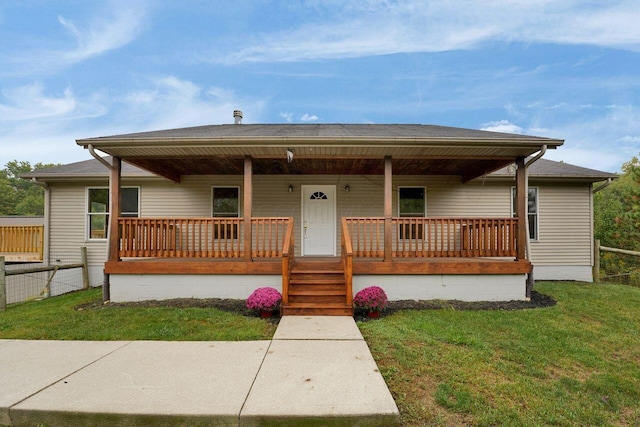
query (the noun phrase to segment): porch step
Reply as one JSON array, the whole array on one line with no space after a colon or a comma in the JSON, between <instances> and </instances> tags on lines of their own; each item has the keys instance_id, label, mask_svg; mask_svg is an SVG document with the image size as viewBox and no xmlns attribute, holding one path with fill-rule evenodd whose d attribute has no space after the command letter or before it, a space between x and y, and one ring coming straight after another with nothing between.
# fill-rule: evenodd
<instances>
[{"instance_id":1,"label":"porch step","mask_svg":"<svg viewBox=\"0 0 640 427\"><path fill-rule=\"evenodd\" d=\"M282 315L313 315L336 316L353 316L353 308L343 303L290 303L287 305L282 307Z\"/></svg>"},{"instance_id":2,"label":"porch step","mask_svg":"<svg viewBox=\"0 0 640 427\"><path fill-rule=\"evenodd\" d=\"M316 260L310 261L297 262L292 269L289 285L288 298L288 304L282 306L282 315L353 315L352 307L346 305L346 287L344 277L344 271L340 262L333 260L327 261Z\"/></svg>"}]
</instances>

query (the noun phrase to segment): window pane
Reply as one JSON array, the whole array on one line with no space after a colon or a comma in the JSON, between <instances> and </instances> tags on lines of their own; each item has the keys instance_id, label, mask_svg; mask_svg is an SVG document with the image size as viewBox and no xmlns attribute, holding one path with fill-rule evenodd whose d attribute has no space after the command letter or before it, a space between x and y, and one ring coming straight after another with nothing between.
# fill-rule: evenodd
<instances>
[{"instance_id":1,"label":"window pane","mask_svg":"<svg viewBox=\"0 0 640 427\"><path fill-rule=\"evenodd\" d=\"M138 188L121 188L121 211L124 216L133 217L137 216L138 212Z\"/></svg>"},{"instance_id":2,"label":"window pane","mask_svg":"<svg viewBox=\"0 0 640 427\"><path fill-rule=\"evenodd\" d=\"M399 188L399 216L424 216L425 212L424 188Z\"/></svg>"},{"instance_id":3,"label":"window pane","mask_svg":"<svg viewBox=\"0 0 640 427\"><path fill-rule=\"evenodd\" d=\"M538 188L529 188L528 191L528 204L527 202L529 229L529 235L532 240L538 240L537 229L537 215L538 193ZM516 193L515 188L512 187L512 209L513 207L512 216L515 217L516 215L515 209L516 207Z\"/></svg>"},{"instance_id":4,"label":"window pane","mask_svg":"<svg viewBox=\"0 0 640 427\"><path fill-rule=\"evenodd\" d=\"M535 188L529 188L528 191L528 214L537 213L537 189Z\"/></svg>"},{"instance_id":5,"label":"window pane","mask_svg":"<svg viewBox=\"0 0 640 427\"><path fill-rule=\"evenodd\" d=\"M213 217L228 216L237 217L239 212L238 188L227 188L219 187L213 189Z\"/></svg>"},{"instance_id":6,"label":"window pane","mask_svg":"<svg viewBox=\"0 0 640 427\"><path fill-rule=\"evenodd\" d=\"M89 212L94 213L104 213L108 212L109 204L109 193L108 189L89 189Z\"/></svg>"},{"instance_id":7,"label":"window pane","mask_svg":"<svg viewBox=\"0 0 640 427\"><path fill-rule=\"evenodd\" d=\"M90 215L90 238L97 239L106 238L106 232L107 228L108 216L101 214L97 214L95 215Z\"/></svg>"}]
</instances>

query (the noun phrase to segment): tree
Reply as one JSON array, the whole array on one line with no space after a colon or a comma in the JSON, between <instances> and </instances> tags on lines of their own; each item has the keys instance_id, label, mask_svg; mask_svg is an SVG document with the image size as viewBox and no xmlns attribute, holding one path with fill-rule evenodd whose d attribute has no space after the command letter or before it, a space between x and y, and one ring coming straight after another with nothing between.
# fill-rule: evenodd
<instances>
[{"instance_id":1,"label":"tree","mask_svg":"<svg viewBox=\"0 0 640 427\"><path fill-rule=\"evenodd\" d=\"M32 167L29 162L13 160L7 163L4 169L0 170L0 215L44 215L44 189L31 181L20 178L20 175L30 172L56 166L55 164L48 164L38 163Z\"/></svg>"},{"instance_id":2,"label":"tree","mask_svg":"<svg viewBox=\"0 0 640 427\"><path fill-rule=\"evenodd\" d=\"M602 245L617 248L636 251L640 251L640 160L634 156L630 161L625 163L622 168L622 175L612 183L594 196L594 230L595 238L600 240ZM640 268L640 259L627 256L623 256L607 253L602 256L602 267L607 274L622 274Z\"/></svg>"}]
</instances>

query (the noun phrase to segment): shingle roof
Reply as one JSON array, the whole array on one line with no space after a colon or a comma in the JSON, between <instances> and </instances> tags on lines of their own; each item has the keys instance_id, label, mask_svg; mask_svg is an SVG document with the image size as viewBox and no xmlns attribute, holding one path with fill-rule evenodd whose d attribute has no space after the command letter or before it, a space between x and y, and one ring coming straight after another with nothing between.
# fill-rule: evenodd
<instances>
[{"instance_id":1,"label":"shingle roof","mask_svg":"<svg viewBox=\"0 0 640 427\"><path fill-rule=\"evenodd\" d=\"M542 179L546 178L553 179L571 179L592 180L593 182L610 178L617 178L616 174L596 170L573 165L567 163L554 161L546 159L540 159L529 166L529 176L535 178ZM513 176L513 172L509 167L505 167L490 174L491 177L502 177Z\"/></svg>"},{"instance_id":2,"label":"shingle roof","mask_svg":"<svg viewBox=\"0 0 640 427\"><path fill-rule=\"evenodd\" d=\"M107 139L134 139L209 138L227 138L242 137L246 138L293 137L340 137L344 138L357 137L421 138L484 139L535 140L543 141L552 139L531 136L443 126L412 124L247 124L237 125L230 124L226 125L212 125L134 133L83 139L78 141L99 141Z\"/></svg>"}]
</instances>

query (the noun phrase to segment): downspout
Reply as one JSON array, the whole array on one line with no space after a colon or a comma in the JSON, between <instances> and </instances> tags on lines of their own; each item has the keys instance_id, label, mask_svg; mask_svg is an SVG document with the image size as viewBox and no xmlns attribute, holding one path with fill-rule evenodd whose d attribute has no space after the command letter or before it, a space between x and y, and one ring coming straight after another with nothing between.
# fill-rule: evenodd
<instances>
[{"instance_id":1,"label":"downspout","mask_svg":"<svg viewBox=\"0 0 640 427\"><path fill-rule=\"evenodd\" d=\"M110 284L109 275L103 271L103 285L102 289L103 297L103 302L106 302L110 300ZM88 144L87 148L89 152L92 156L106 167L111 171L113 167L111 164L102 157L96 153L92 144ZM107 241L106 257L107 262L110 258L110 245Z\"/></svg>"},{"instance_id":2,"label":"downspout","mask_svg":"<svg viewBox=\"0 0 640 427\"><path fill-rule=\"evenodd\" d=\"M49 185L45 182L39 182L34 176L30 181L44 189L44 221L43 252L43 263L48 266L50 262L49 258L50 244L50 207L51 201L50 190Z\"/></svg>"},{"instance_id":3,"label":"downspout","mask_svg":"<svg viewBox=\"0 0 640 427\"><path fill-rule=\"evenodd\" d=\"M603 184L596 188L592 189L592 194L594 194L602 190L608 186L612 183L612 178L608 178Z\"/></svg>"},{"instance_id":4,"label":"downspout","mask_svg":"<svg viewBox=\"0 0 640 427\"><path fill-rule=\"evenodd\" d=\"M545 143L541 148L539 153L535 156L525 163L525 197L528 202L528 171L530 166L538 160L545 154L547 149L547 145ZM531 263L531 245L529 229L529 224L528 205L527 207L527 215L525 216L526 230L526 257ZM527 298L530 299L532 289L533 291L534 281L533 264L531 264L531 271L528 276L527 280L526 293Z\"/></svg>"}]
</instances>

